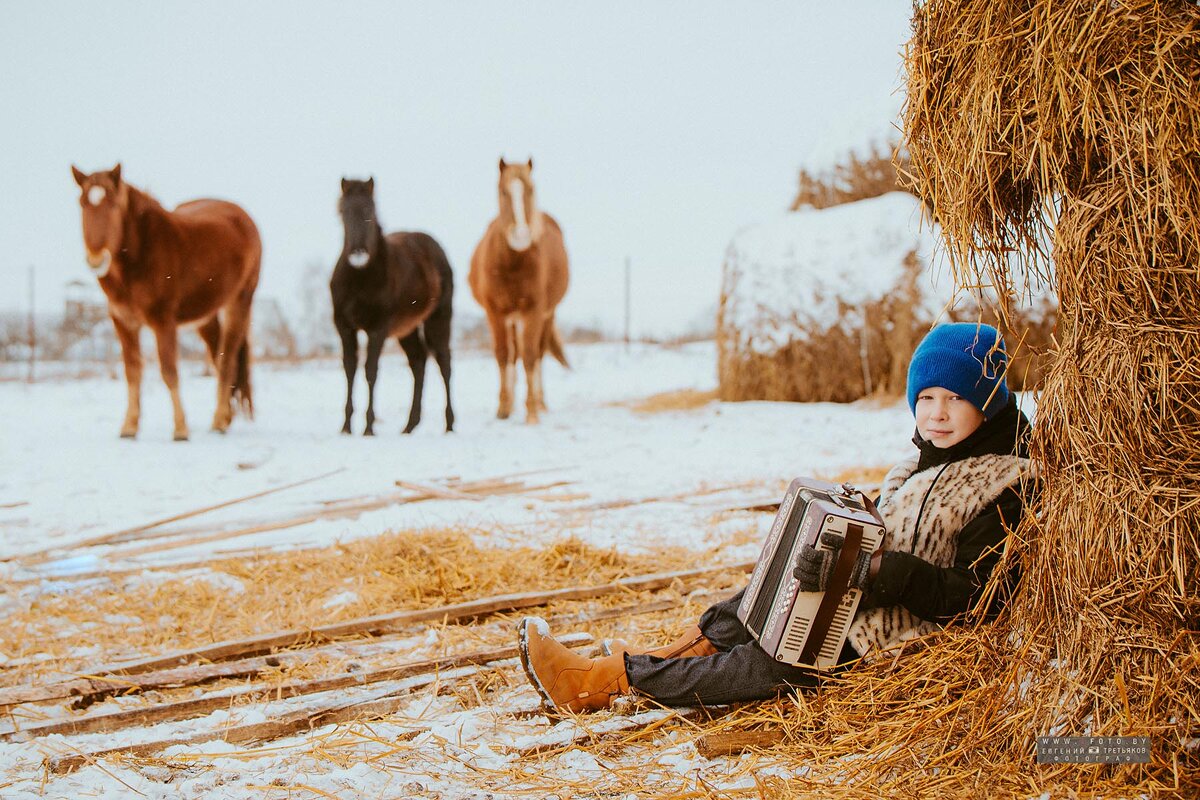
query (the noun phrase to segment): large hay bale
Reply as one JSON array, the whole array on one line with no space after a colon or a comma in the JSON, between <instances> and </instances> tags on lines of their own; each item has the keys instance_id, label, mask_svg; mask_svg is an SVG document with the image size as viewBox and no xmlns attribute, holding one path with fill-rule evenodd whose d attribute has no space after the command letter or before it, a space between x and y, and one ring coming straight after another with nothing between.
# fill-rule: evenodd
<instances>
[{"instance_id":1,"label":"large hay bale","mask_svg":"<svg viewBox=\"0 0 1200 800\"><path fill-rule=\"evenodd\" d=\"M853 755L863 795L936 790L940 796L1200 796L1200 313L1200 5L1192 1L932 0L918 4L907 59L906 137L917 185L948 240L960 282L1006 287L1026 274L1053 277L1060 302L1056 352L1038 407L1034 446L1043 476L1043 500L1010 540L1007 558L1024 570L1019 591L997 625L947 633L892 665L856 671L827 695L820 713L835 731L869 726L872 736L828 737L824 758ZM1036 735L1148 735L1152 741L1152 763L1100 766L1034 763ZM847 761L813 765L805 782L846 780Z\"/></svg>"},{"instance_id":2,"label":"large hay bale","mask_svg":"<svg viewBox=\"0 0 1200 800\"><path fill-rule=\"evenodd\" d=\"M1037 356L1046 350L1055 317L1055 302L1044 293L1030 294L1032 301L1012 308L1004 316L992 295L956 288L943 258L938 257L937 230L922 222L921 204L912 194L894 192L825 209L803 209L742 230L729 245L724 263L717 329L719 392L722 400L850 401L872 394L903 394L909 359L916 344L936 321L982 320L999 326L1015 356L1011 373L1015 389L1036 387L1043 371Z\"/></svg>"}]
</instances>

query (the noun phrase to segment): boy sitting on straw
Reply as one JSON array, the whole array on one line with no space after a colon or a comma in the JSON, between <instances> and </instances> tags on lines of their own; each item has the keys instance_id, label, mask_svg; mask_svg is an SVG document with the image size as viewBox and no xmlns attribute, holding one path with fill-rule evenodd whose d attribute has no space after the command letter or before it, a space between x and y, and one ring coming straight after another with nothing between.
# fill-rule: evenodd
<instances>
[{"instance_id":1,"label":"boy sitting on straw","mask_svg":"<svg viewBox=\"0 0 1200 800\"><path fill-rule=\"evenodd\" d=\"M887 530L883 549L852 580L864 593L839 661L844 664L937 629L975 606L1002 552L1007 526L1015 526L1024 509L1019 483L1028 463L1028 421L1007 389L1005 344L995 327L956 322L935 327L916 348L908 371L907 398L915 417L917 454L893 467L884 480L877 505ZM711 607L676 641L658 649L637 651L614 641L611 654L591 660L557 643L540 617L526 617L518 626L521 659L528 677L548 707L578 712L606 708L614 696L633 690L666 705L723 704L772 698L785 689L816 686L818 673L808 668L781 663L767 655L736 616L744 591ZM824 591L838 554L807 548L797 571L801 591Z\"/></svg>"}]
</instances>

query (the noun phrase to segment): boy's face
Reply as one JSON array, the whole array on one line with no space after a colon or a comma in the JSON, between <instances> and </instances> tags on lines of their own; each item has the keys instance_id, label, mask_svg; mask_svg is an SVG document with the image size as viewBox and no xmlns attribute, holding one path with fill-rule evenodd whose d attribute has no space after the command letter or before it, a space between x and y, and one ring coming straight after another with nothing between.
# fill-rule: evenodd
<instances>
[{"instance_id":1,"label":"boy's face","mask_svg":"<svg viewBox=\"0 0 1200 800\"><path fill-rule=\"evenodd\" d=\"M948 448L962 441L972 434L985 420L983 413L968 401L949 390L939 387L928 387L918 394L915 413L917 429L921 436L939 448Z\"/></svg>"}]
</instances>

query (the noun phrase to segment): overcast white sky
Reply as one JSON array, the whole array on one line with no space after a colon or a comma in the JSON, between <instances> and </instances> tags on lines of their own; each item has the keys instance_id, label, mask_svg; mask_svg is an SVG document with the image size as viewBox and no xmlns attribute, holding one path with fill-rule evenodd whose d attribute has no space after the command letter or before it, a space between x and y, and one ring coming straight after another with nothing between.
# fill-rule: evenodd
<instances>
[{"instance_id":1,"label":"overcast white sky","mask_svg":"<svg viewBox=\"0 0 1200 800\"><path fill-rule=\"evenodd\" d=\"M540 203L563 224L573 279L559 318L621 331L624 260L633 259L633 333L676 333L716 306L723 250L737 229L786 210L800 166L821 168L849 150L887 139L901 107L901 50L908 36L911 4L897 0L734 2L363 2L208 0L204 2L0 2L0 309L27 307L29 267L34 266L39 309L58 310L67 280L86 278L72 163L89 172L122 161L125 179L150 191L168 207L198 196L224 197L242 204L258 222L265 246L260 296L275 296L288 310L302 305L304 267L316 261L331 271L342 242L335 206L341 176L374 176L384 228L427 230L444 245L456 274L458 310L480 313L465 285L470 253L496 208L496 159L534 157Z\"/></svg>"}]
</instances>

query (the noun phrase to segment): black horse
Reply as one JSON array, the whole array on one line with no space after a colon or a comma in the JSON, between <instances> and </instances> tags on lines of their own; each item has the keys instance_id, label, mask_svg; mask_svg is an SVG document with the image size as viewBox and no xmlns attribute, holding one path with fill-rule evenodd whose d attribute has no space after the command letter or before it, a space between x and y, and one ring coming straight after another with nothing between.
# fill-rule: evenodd
<instances>
[{"instance_id":1,"label":"black horse","mask_svg":"<svg viewBox=\"0 0 1200 800\"><path fill-rule=\"evenodd\" d=\"M351 433L353 384L358 362L358 330L367 332L366 376L369 390L364 435L374 435L374 390L380 355L387 337L396 336L407 357L413 376L413 401L404 434L412 431L420 421L424 376L428 353L432 351L446 386L446 431L453 430L454 415L450 398L451 357L450 352L453 284L452 271L444 250L430 235L418 232L396 232L384 235L376 213L373 178L363 181L343 179L339 210L344 226L344 245L330 281L334 320L341 339L347 387L343 433Z\"/></svg>"}]
</instances>

